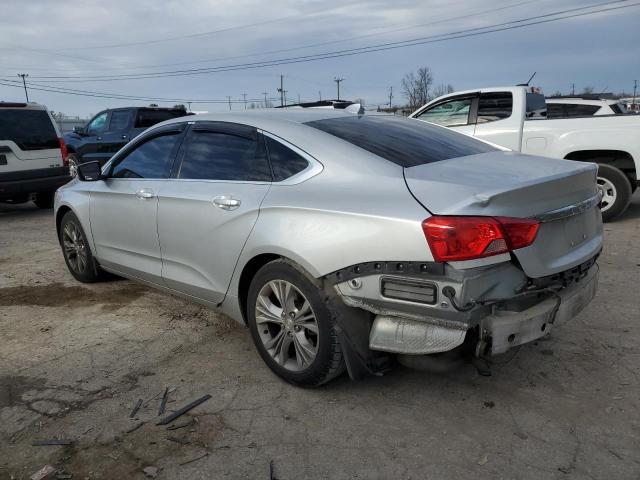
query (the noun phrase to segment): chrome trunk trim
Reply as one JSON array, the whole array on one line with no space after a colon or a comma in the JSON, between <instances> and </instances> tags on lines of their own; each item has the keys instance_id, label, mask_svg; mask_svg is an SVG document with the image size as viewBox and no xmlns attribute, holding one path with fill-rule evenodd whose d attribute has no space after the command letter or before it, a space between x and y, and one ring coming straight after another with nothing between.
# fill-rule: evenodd
<instances>
[{"instance_id":1,"label":"chrome trunk trim","mask_svg":"<svg viewBox=\"0 0 640 480\"><path fill-rule=\"evenodd\" d=\"M537 215L531 218L541 221L539 222L548 222L581 214L599 204L600 202L600 193L597 193L596 195L578 203L553 210Z\"/></svg>"}]
</instances>

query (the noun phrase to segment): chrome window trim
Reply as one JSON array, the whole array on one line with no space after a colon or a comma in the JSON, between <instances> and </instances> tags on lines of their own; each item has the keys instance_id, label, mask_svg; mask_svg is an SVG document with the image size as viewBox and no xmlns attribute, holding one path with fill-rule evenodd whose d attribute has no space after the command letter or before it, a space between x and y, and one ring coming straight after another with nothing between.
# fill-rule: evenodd
<instances>
[{"instance_id":1,"label":"chrome window trim","mask_svg":"<svg viewBox=\"0 0 640 480\"><path fill-rule=\"evenodd\" d=\"M585 200L575 204L566 206L558 209L549 211L530 218L538 220L542 223L556 220L581 214L600 203L600 193L597 194Z\"/></svg>"},{"instance_id":2,"label":"chrome window trim","mask_svg":"<svg viewBox=\"0 0 640 480\"><path fill-rule=\"evenodd\" d=\"M304 158L309 164L305 169L298 173L281 181L271 183L274 185L294 185L299 184L321 173L324 168L323 164L305 151L276 135L261 129L257 129L259 133L280 143Z\"/></svg>"}]
</instances>

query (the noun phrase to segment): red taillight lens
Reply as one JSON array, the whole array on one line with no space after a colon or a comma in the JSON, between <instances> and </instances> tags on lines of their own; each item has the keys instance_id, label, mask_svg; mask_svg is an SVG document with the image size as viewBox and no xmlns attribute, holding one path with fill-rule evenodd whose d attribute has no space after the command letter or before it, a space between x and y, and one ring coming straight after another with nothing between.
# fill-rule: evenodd
<instances>
[{"instance_id":1,"label":"red taillight lens","mask_svg":"<svg viewBox=\"0 0 640 480\"><path fill-rule=\"evenodd\" d=\"M435 260L440 262L468 260L486 257L503 253L529 245L534 241L540 223L534 220L503 217L495 218L491 217L435 216L425 220L422 224L424 233Z\"/></svg>"},{"instance_id":2,"label":"red taillight lens","mask_svg":"<svg viewBox=\"0 0 640 480\"><path fill-rule=\"evenodd\" d=\"M58 138L59 142L61 153L63 164L64 166L68 166L68 151L65 143L63 138Z\"/></svg>"}]
</instances>

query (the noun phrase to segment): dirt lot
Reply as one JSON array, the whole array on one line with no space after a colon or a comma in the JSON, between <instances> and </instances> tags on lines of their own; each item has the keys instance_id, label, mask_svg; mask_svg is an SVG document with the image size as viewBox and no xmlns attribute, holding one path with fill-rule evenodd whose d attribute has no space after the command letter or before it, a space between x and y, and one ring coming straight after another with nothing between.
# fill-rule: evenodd
<instances>
[{"instance_id":1,"label":"dirt lot","mask_svg":"<svg viewBox=\"0 0 640 480\"><path fill-rule=\"evenodd\" d=\"M600 291L592 304L573 322L556 327L551 336L496 360L490 377L480 377L471 365L447 374L430 374L399 368L383 377L353 383L345 377L316 390L295 389L276 378L259 359L246 330L203 308L122 280L88 286L76 283L67 271L56 242L51 211L40 211L30 205L0 207L0 478L27 478L45 464L53 464L79 479L144 479L144 467L157 466L159 479L269 478L271 461L277 479L420 479L461 478L568 479L640 479L640 198L639 194L622 219L606 226L606 248L601 261ZM193 422L173 431L157 425L159 397L166 387L176 388L169 396L168 413L207 393L213 397L176 423ZM32 446L32 441L55 438L74 440L71 446ZM145 400L135 419L129 416L138 399Z\"/></svg>"}]
</instances>

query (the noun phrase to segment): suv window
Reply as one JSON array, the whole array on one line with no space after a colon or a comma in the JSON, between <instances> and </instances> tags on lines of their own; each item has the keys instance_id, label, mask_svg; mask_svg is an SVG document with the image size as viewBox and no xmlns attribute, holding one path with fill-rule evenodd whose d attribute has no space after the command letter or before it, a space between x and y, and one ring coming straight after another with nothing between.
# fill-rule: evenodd
<instances>
[{"instance_id":1,"label":"suv window","mask_svg":"<svg viewBox=\"0 0 640 480\"><path fill-rule=\"evenodd\" d=\"M472 98L466 98L462 99L454 99L434 106L415 117L425 121L448 127L468 125L469 121L469 116L471 108Z\"/></svg>"},{"instance_id":2,"label":"suv window","mask_svg":"<svg viewBox=\"0 0 640 480\"><path fill-rule=\"evenodd\" d=\"M492 92L490 93L482 93L479 98L478 104L477 123L485 123L505 119L511 116L513 107L513 98L511 92Z\"/></svg>"},{"instance_id":3,"label":"suv window","mask_svg":"<svg viewBox=\"0 0 640 480\"><path fill-rule=\"evenodd\" d=\"M106 126L108 114L108 112L103 112L94 118L89 124L87 128L87 135L96 135L102 133L106 130Z\"/></svg>"},{"instance_id":4,"label":"suv window","mask_svg":"<svg viewBox=\"0 0 640 480\"><path fill-rule=\"evenodd\" d=\"M116 110L111 112L110 125L109 130L113 132L117 132L126 130L128 126L130 113L126 110Z\"/></svg>"},{"instance_id":5,"label":"suv window","mask_svg":"<svg viewBox=\"0 0 640 480\"><path fill-rule=\"evenodd\" d=\"M165 110L139 109L137 112L134 128L147 128L163 121L187 115L185 111L176 109L172 110L167 109Z\"/></svg>"},{"instance_id":6,"label":"suv window","mask_svg":"<svg viewBox=\"0 0 640 480\"><path fill-rule=\"evenodd\" d=\"M547 103L546 107L547 109L547 118L561 118L565 117L564 105L563 104L551 103Z\"/></svg>"},{"instance_id":7,"label":"suv window","mask_svg":"<svg viewBox=\"0 0 640 480\"><path fill-rule=\"evenodd\" d=\"M269 158L273 172L275 182L284 180L306 169L309 165L308 161L296 152L277 141L269 137L265 137L267 145Z\"/></svg>"},{"instance_id":8,"label":"suv window","mask_svg":"<svg viewBox=\"0 0 640 480\"><path fill-rule=\"evenodd\" d=\"M178 133L171 132L160 136L153 137L143 143L136 146L123 158L118 160L112 169L110 176L114 178L149 178L153 179L168 178L172 163L181 135Z\"/></svg>"},{"instance_id":9,"label":"suv window","mask_svg":"<svg viewBox=\"0 0 640 480\"><path fill-rule=\"evenodd\" d=\"M10 109L0 108L0 140L6 140L13 141L22 151L60 148L58 137L51 119L45 110L15 109Z\"/></svg>"},{"instance_id":10,"label":"suv window","mask_svg":"<svg viewBox=\"0 0 640 480\"><path fill-rule=\"evenodd\" d=\"M574 117L591 116L595 114L601 107L597 105L573 104L566 104L566 117Z\"/></svg>"},{"instance_id":11,"label":"suv window","mask_svg":"<svg viewBox=\"0 0 640 480\"><path fill-rule=\"evenodd\" d=\"M242 136L218 132L202 130L193 130L188 137L184 151L178 177L184 179L221 180L226 181L271 181L271 174L265 152L256 140Z\"/></svg>"},{"instance_id":12,"label":"suv window","mask_svg":"<svg viewBox=\"0 0 640 480\"><path fill-rule=\"evenodd\" d=\"M371 116L352 116L313 121L305 124L337 137L403 167L411 167L453 158L495 151L494 147L466 135L432 125L424 122L395 117L369 115Z\"/></svg>"}]
</instances>

